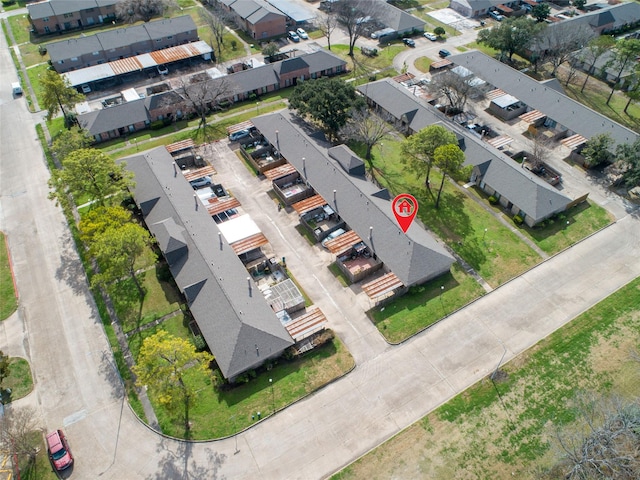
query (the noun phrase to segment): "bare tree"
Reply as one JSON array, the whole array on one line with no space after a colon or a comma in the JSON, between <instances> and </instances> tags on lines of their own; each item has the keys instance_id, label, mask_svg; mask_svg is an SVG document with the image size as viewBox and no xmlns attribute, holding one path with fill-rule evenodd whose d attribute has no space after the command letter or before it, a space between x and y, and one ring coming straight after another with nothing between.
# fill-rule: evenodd
<instances>
[{"instance_id":1,"label":"bare tree","mask_svg":"<svg viewBox=\"0 0 640 480\"><path fill-rule=\"evenodd\" d=\"M376 1L369 0L351 0L338 2L333 8L336 20L344 26L349 38L349 48L348 55L353 57L355 45L356 41L375 25L379 7Z\"/></svg>"},{"instance_id":2,"label":"bare tree","mask_svg":"<svg viewBox=\"0 0 640 480\"><path fill-rule=\"evenodd\" d=\"M542 167L545 162L549 159L550 153L548 142L545 137L540 134L530 137L529 144L529 151L530 157L527 158L531 163L531 167L534 171Z\"/></svg>"},{"instance_id":3,"label":"bare tree","mask_svg":"<svg viewBox=\"0 0 640 480\"><path fill-rule=\"evenodd\" d=\"M465 78L451 71L446 71L433 76L428 88L432 93L445 96L449 103L448 110L459 111L464 111L466 103L469 97L476 95L480 95L480 91L472 83L473 77L469 76Z\"/></svg>"},{"instance_id":4,"label":"bare tree","mask_svg":"<svg viewBox=\"0 0 640 480\"><path fill-rule=\"evenodd\" d=\"M222 55L222 49L224 45L224 35L226 31L226 24L231 20L227 12L220 7L216 2L213 5L205 8L200 11L200 17L209 28L211 31L211 41L217 53L216 60L220 62Z\"/></svg>"},{"instance_id":5,"label":"bare tree","mask_svg":"<svg viewBox=\"0 0 640 480\"><path fill-rule=\"evenodd\" d=\"M202 131L204 137L207 135L207 115L212 111L218 109L221 101L228 100L230 101L233 94L232 82L226 76L213 79L209 79L192 83L188 83L182 78L181 85L177 91L185 101L187 108L196 114L200 120L197 130L198 132Z\"/></svg>"},{"instance_id":6,"label":"bare tree","mask_svg":"<svg viewBox=\"0 0 640 480\"><path fill-rule=\"evenodd\" d=\"M536 48L546 60L550 62L552 66L551 76L555 76L559 67L563 64L568 61L572 54L578 50L582 49L596 35L590 27L586 25L574 25L570 23L559 23L542 30L535 39Z\"/></svg>"},{"instance_id":7,"label":"bare tree","mask_svg":"<svg viewBox=\"0 0 640 480\"><path fill-rule=\"evenodd\" d=\"M328 46L328 50L331 50L331 36L333 32L337 27L338 21L335 15L331 13L318 12L318 14L315 20L315 25L323 34L327 38Z\"/></svg>"},{"instance_id":8,"label":"bare tree","mask_svg":"<svg viewBox=\"0 0 640 480\"><path fill-rule=\"evenodd\" d=\"M608 51L612 49L615 44L615 39L608 35L602 35L591 40L585 49L581 53L581 58L583 61L588 63L588 68L586 71L586 77L580 91L583 92L588 80L593 73L594 75L595 65L600 58Z\"/></svg>"},{"instance_id":9,"label":"bare tree","mask_svg":"<svg viewBox=\"0 0 640 480\"><path fill-rule=\"evenodd\" d=\"M366 151L365 158L368 162L371 170L371 150L391 129L387 119L381 117L375 114L365 107L360 109L352 111L350 117L345 125L339 130L339 136L362 143L366 146Z\"/></svg>"},{"instance_id":10,"label":"bare tree","mask_svg":"<svg viewBox=\"0 0 640 480\"><path fill-rule=\"evenodd\" d=\"M116 5L116 14L118 18L125 22L132 23L138 20L146 22L150 21L153 18L163 15L166 10L173 7L174 5L172 0L120 0Z\"/></svg>"},{"instance_id":11,"label":"bare tree","mask_svg":"<svg viewBox=\"0 0 640 480\"><path fill-rule=\"evenodd\" d=\"M40 430L39 422L37 413L35 409L31 407L24 407L19 409L7 408L5 410L4 416L0 418L0 447L5 452L9 452L21 457L26 455L31 463L35 459L38 445L34 445L33 440L33 433ZM38 435L38 441L42 438Z\"/></svg>"}]
</instances>

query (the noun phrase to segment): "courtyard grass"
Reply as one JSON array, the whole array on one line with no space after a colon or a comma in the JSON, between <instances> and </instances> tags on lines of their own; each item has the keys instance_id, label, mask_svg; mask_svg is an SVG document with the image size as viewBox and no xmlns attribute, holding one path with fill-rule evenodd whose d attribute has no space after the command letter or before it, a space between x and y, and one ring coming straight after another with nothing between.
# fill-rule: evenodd
<instances>
[{"instance_id":1,"label":"courtyard grass","mask_svg":"<svg viewBox=\"0 0 640 480\"><path fill-rule=\"evenodd\" d=\"M14 15L7 17L16 45L20 45L25 43L30 42L30 24L27 14L23 15Z\"/></svg>"},{"instance_id":2,"label":"courtyard grass","mask_svg":"<svg viewBox=\"0 0 640 480\"><path fill-rule=\"evenodd\" d=\"M425 56L426 57L420 57L414 62L414 66L420 71L424 73L430 72L429 71L430 66L433 62L434 61L430 58Z\"/></svg>"},{"instance_id":3,"label":"courtyard grass","mask_svg":"<svg viewBox=\"0 0 640 480\"><path fill-rule=\"evenodd\" d=\"M556 440L556 429L574 429L580 426L576 421L578 401L585 392L601 397L619 396L629 401L637 400L640 389L640 369L628 352L640 348L640 279L636 279L501 368L495 384L487 377L332 477L341 480L380 478L422 478L439 479L462 478L518 478L527 480L541 478L536 473L552 466L561 451Z\"/></svg>"},{"instance_id":4,"label":"courtyard grass","mask_svg":"<svg viewBox=\"0 0 640 480\"><path fill-rule=\"evenodd\" d=\"M409 292L386 305L372 309L367 313L373 322L388 342L395 344L403 341L421 331L485 293L482 288L473 278L467 274L455 263L450 272L420 286L410 288Z\"/></svg>"},{"instance_id":5,"label":"courtyard grass","mask_svg":"<svg viewBox=\"0 0 640 480\"><path fill-rule=\"evenodd\" d=\"M28 361L19 357L10 357L10 370L9 374L2 382L2 402L5 404L18 400L28 395L33 389L33 379ZM11 394L7 393L10 388Z\"/></svg>"},{"instance_id":6,"label":"courtyard grass","mask_svg":"<svg viewBox=\"0 0 640 480\"><path fill-rule=\"evenodd\" d=\"M4 233L0 232L0 320L3 320L7 318L16 310L18 303L17 293L14 288L13 278L10 266L10 256Z\"/></svg>"},{"instance_id":7,"label":"courtyard grass","mask_svg":"<svg viewBox=\"0 0 640 480\"><path fill-rule=\"evenodd\" d=\"M402 44L400 40L397 40L384 47L378 46L378 55L373 57L369 57L362 54L359 47L355 47L353 58L348 55L348 45L338 44L332 46L331 52L338 56L347 62L351 72L347 78L358 78L362 76L367 77L373 74L373 72L384 70L393 66L393 59L401 52L407 48ZM356 66L354 67L354 60Z\"/></svg>"}]
</instances>

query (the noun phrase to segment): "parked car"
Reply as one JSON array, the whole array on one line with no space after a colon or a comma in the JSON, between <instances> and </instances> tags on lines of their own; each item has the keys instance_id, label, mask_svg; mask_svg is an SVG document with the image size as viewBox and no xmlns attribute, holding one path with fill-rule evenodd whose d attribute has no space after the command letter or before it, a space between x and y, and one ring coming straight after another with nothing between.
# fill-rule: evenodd
<instances>
[{"instance_id":1,"label":"parked car","mask_svg":"<svg viewBox=\"0 0 640 480\"><path fill-rule=\"evenodd\" d=\"M297 35L302 39L306 41L309 37L306 31L302 28L298 28L296 31Z\"/></svg>"},{"instance_id":2,"label":"parked car","mask_svg":"<svg viewBox=\"0 0 640 480\"><path fill-rule=\"evenodd\" d=\"M426 32L422 35L426 38L432 41L436 41L438 37L434 33L430 32Z\"/></svg>"},{"instance_id":3,"label":"parked car","mask_svg":"<svg viewBox=\"0 0 640 480\"><path fill-rule=\"evenodd\" d=\"M212 180L210 176L205 176L192 180L189 182L194 189L197 189L212 185Z\"/></svg>"},{"instance_id":4,"label":"parked car","mask_svg":"<svg viewBox=\"0 0 640 480\"><path fill-rule=\"evenodd\" d=\"M289 39L290 39L294 42L300 42L300 38L296 32L294 31L289 31L288 34Z\"/></svg>"},{"instance_id":5,"label":"parked car","mask_svg":"<svg viewBox=\"0 0 640 480\"><path fill-rule=\"evenodd\" d=\"M232 133L228 136L231 141L237 141L243 138L250 136L250 132L248 129L245 129Z\"/></svg>"},{"instance_id":6,"label":"parked car","mask_svg":"<svg viewBox=\"0 0 640 480\"><path fill-rule=\"evenodd\" d=\"M158 65L157 68L157 70L160 75L164 75L168 74L169 71L167 66L165 65Z\"/></svg>"},{"instance_id":7,"label":"parked car","mask_svg":"<svg viewBox=\"0 0 640 480\"><path fill-rule=\"evenodd\" d=\"M325 248L327 248L326 245L328 242L347 232L344 229L340 228L328 234L326 238L321 242L321 245Z\"/></svg>"},{"instance_id":8,"label":"parked car","mask_svg":"<svg viewBox=\"0 0 640 480\"><path fill-rule=\"evenodd\" d=\"M451 55L451 52L445 49L440 49L438 53L441 58L445 58Z\"/></svg>"},{"instance_id":9,"label":"parked car","mask_svg":"<svg viewBox=\"0 0 640 480\"><path fill-rule=\"evenodd\" d=\"M73 464L74 460L69 448L67 440L62 430L56 430L46 435L46 443L50 459L56 471L61 471L67 469Z\"/></svg>"},{"instance_id":10,"label":"parked car","mask_svg":"<svg viewBox=\"0 0 640 480\"><path fill-rule=\"evenodd\" d=\"M502 21L504 17L496 11L493 11L489 12L489 15L497 21L501 22Z\"/></svg>"},{"instance_id":11,"label":"parked car","mask_svg":"<svg viewBox=\"0 0 640 480\"><path fill-rule=\"evenodd\" d=\"M415 47L415 42L413 39L409 38L403 38L403 43L408 46L411 47Z\"/></svg>"}]
</instances>

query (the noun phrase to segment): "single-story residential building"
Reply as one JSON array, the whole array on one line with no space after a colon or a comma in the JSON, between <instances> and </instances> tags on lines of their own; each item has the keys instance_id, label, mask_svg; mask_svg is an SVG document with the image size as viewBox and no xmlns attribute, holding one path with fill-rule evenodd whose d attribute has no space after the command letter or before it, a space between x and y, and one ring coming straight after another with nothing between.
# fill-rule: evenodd
<instances>
[{"instance_id":1,"label":"single-story residential building","mask_svg":"<svg viewBox=\"0 0 640 480\"><path fill-rule=\"evenodd\" d=\"M194 191L184 175L175 173L172 155L162 146L124 159L127 169L135 174L135 184L132 193L147 226L156 239L179 289L184 294L190 310L224 377L232 381L239 375L281 355L294 341L255 284L240 259L206 209L194 200Z\"/></svg>"},{"instance_id":2,"label":"single-story residential building","mask_svg":"<svg viewBox=\"0 0 640 480\"><path fill-rule=\"evenodd\" d=\"M268 2L264 0L211 0L214 1L233 18L238 27L246 31L253 39L260 40L267 40L274 37L285 35L288 29L288 20L286 15Z\"/></svg>"},{"instance_id":3,"label":"single-story residential building","mask_svg":"<svg viewBox=\"0 0 640 480\"><path fill-rule=\"evenodd\" d=\"M87 67L143 54L196 41L198 40L197 28L192 18L188 14L176 18L156 20L139 25L129 26L97 33L92 35L68 39L47 44L47 50L53 66L58 73L62 73Z\"/></svg>"},{"instance_id":4,"label":"single-story residential building","mask_svg":"<svg viewBox=\"0 0 640 480\"><path fill-rule=\"evenodd\" d=\"M504 6L510 9L518 9L521 2L520 0L505 1L501 0L451 0L449 7L455 11L466 17L476 17L488 14L489 12L498 8Z\"/></svg>"},{"instance_id":5,"label":"single-story residential building","mask_svg":"<svg viewBox=\"0 0 640 480\"><path fill-rule=\"evenodd\" d=\"M444 115L436 109L411 93L408 89L390 79L383 79L378 81L359 86L358 91L366 98L369 105L389 115L400 129L408 134L412 134L434 124L439 124L456 134L459 145L465 153L465 165L474 167L470 179L489 195L493 195L512 215L518 215L531 227L571 206L572 200L534 174L520 167L516 162L457 124L452 122Z\"/></svg>"},{"instance_id":6,"label":"single-story residential building","mask_svg":"<svg viewBox=\"0 0 640 480\"><path fill-rule=\"evenodd\" d=\"M46 0L38 2L29 2L26 6L33 29L38 34L48 34L83 28L110 22L116 19L115 6L119 0Z\"/></svg>"},{"instance_id":7,"label":"single-story residential building","mask_svg":"<svg viewBox=\"0 0 640 480\"><path fill-rule=\"evenodd\" d=\"M252 120L257 129L271 144L275 146L317 193L325 199L333 212L339 216L364 243L372 258L383 262L385 267L397 277L397 286L409 287L423 283L448 272L455 260L445 247L437 241L433 235L415 221L406 234L399 227L392 212L391 203L392 198L387 190L375 185L359 173L361 169L349 172L349 165L339 162L333 157L347 158L341 154L329 156L327 143L306 133L306 124L288 112L281 112L257 117ZM349 156L356 156L352 151Z\"/></svg>"}]
</instances>

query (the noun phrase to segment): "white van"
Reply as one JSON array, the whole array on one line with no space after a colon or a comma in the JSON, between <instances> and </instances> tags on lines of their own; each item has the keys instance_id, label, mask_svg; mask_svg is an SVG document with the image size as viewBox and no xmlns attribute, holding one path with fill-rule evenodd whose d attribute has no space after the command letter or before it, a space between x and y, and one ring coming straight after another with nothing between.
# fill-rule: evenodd
<instances>
[{"instance_id":1,"label":"white van","mask_svg":"<svg viewBox=\"0 0 640 480\"><path fill-rule=\"evenodd\" d=\"M21 95L22 95L23 91L21 86L19 82L14 82L10 85L12 85L12 92L14 96Z\"/></svg>"}]
</instances>

